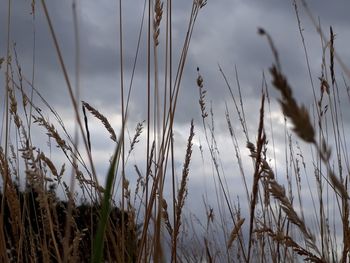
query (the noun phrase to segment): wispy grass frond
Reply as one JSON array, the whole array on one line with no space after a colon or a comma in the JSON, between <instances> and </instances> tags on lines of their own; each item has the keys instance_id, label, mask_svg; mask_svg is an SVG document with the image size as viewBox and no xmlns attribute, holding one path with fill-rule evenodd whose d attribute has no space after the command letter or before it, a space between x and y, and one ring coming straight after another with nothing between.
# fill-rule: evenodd
<instances>
[{"instance_id":1,"label":"wispy grass frond","mask_svg":"<svg viewBox=\"0 0 350 263\"><path fill-rule=\"evenodd\" d=\"M82 103L85 108L98 119L100 120L106 129L110 134L110 138L114 141L117 142L116 135L114 130L106 117L101 113L93 107L88 103L83 101Z\"/></svg>"}]
</instances>

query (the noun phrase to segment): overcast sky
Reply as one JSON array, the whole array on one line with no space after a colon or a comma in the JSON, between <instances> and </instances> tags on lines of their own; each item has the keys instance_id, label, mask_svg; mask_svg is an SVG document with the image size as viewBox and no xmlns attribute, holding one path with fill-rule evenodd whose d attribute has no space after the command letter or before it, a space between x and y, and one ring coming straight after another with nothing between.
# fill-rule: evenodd
<instances>
[{"instance_id":1,"label":"overcast sky","mask_svg":"<svg viewBox=\"0 0 350 263\"><path fill-rule=\"evenodd\" d=\"M218 68L219 64L223 68L236 95L238 95L234 67L237 67L251 140L254 142L257 130L262 77L265 72L270 91L275 144L279 169L283 170L284 148L283 118L276 100L278 94L272 89L268 70L273 62L272 53L265 38L257 34L257 28L262 27L270 34L279 52L283 70L287 76L299 101L305 104L312 110L313 96L303 48L292 1L284 0L208 0L207 4L200 12L195 27L184 72L175 122L176 158L179 175L185 155L185 149L191 118L195 119L195 141L189 181L189 208L203 211L203 207L194 206L205 192L211 198L216 198L211 183L212 173L208 149L205 144L198 103L197 72L195 68L199 67L207 93L206 97L208 110L211 101L215 116L216 134L223 167L234 200L238 196L245 198L241 187L235 188L241 181L234 150L230 140L225 118L225 102L227 103L234 128L240 141L244 165L251 168L252 164L245 146L246 142L227 88ZM116 130L120 129L119 48L118 1L104 0L82 0L77 2L80 40L81 72L81 99L87 101L108 117ZM37 0L35 27L36 36L35 63L35 86L45 98L57 110L69 128L74 126L73 111L68 95L66 86L40 2ZM350 51L348 47L350 40L350 2L345 0L307 0L315 18L319 20L327 36L331 25L336 35L335 45L338 53L347 66L350 66ZM33 22L31 12L31 1L27 0L12 1L11 12L10 35L11 43L15 42L19 60L23 70L23 74L28 80L32 80L33 46ZM74 66L75 48L72 9L72 0L46 0L47 5L72 82L75 83ZM124 69L125 85L129 86L144 4L144 0L123 1L124 53ZM145 25L142 35L139 59L136 68L129 118L129 129L132 135L137 122L146 119L146 92L147 34ZM310 62L311 73L318 96L321 71L322 48L320 38L300 4L299 10L302 27ZM101 179L108 165L108 158L112 155L113 147L107 133L99 122L94 122L92 131L93 151L99 174ZM192 3L187 0L173 1L174 60L178 61L186 30ZM0 57L6 57L8 0L0 0ZM349 131L349 101L339 67L336 63L336 69L343 106L345 130ZM1 112L4 107L3 93L5 89L4 68L2 66L0 80ZM199 143L203 144L206 156L204 165L200 157ZM130 162L144 167L144 162L135 155ZM145 142L141 140L135 151L142 149ZM160 28L162 34L165 29L164 18ZM160 53L165 47L160 43ZM130 177L134 175L130 168ZM273 152L268 154L273 159ZM36 102L41 103L36 96Z\"/></svg>"}]
</instances>

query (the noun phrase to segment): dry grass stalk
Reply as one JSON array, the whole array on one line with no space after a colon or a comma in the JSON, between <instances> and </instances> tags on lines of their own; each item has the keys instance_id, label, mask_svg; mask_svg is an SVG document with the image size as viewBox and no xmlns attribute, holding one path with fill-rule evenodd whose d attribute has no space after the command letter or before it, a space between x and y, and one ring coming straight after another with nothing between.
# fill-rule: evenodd
<instances>
[{"instance_id":1,"label":"dry grass stalk","mask_svg":"<svg viewBox=\"0 0 350 263\"><path fill-rule=\"evenodd\" d=\"M345 186L344 185L334 173L332 169L331 170L329 166L329 168L328 175L330 179L331 184L338 192L342 198L342 200L350 200L349 195Z\"/></svg>"},{"instance_id":2,"label":"dry grass stalk","mask_svg":"<svg viewBox=\"0 0 350 263\"><path fill-rule=\"evenodd\" d=\"M176 216L175 224L173 234L173 244L177 239L180 231L181 219L182 209L184 205L187 194L187 183L189 172L189 166L191 158L192 152L192 142L194 135L194 128L193 119L191 122L190 134L188 140L186 153L185 162L183 168L182 176L180 185L177 197L177 201L175 210Z\"/></svg>"},{"instance_id":3,"label":"dry grass stalk","mask_svg":"<svg viewBox=\"0 0 350 263\"><path fill-rule=\"evenodd\" d=\"M283 232L279 231L275 233L270 229L266 228L268 229L263 229L260 231L266 231L273 239L275 241L284 245L288 248L290 248L299 255L304 257L304 261L312 262L317 263L326 263L326 261L312 253L302 247L297 243L289 236L284 234Z\"/></svg>"},{"instance_id":4,"label":"dry grass stalk","mask_svg":"<svg viewBox=\"0 0 350 263\"><path fill-rule=\"evenodd\" d=\"M332 84L334 87L335 81L334 63L334 53L335 51L334 46L335 34L334 36L332 25L330 28L330 69Z\"/></svg>"},{"instance_id":5,"label":"dry grass stalk","mask_svg":"<svg viewBox=\"0 0 350 263\"><path fill-rule=\"evenodd\" d=\"M312 243L316 242L314 237L307 228L304 221L300 218L294 209L294 208L291 202L286 195L286 192L284 187L274 180L270 180L270 192L274 198L275 198L280 202L280 206L287 216L289 221L296 225L300 229L307 239L309 239ZM317 248L314 244L313 247L317 252Z\"/></svg>"},{"instance_id":6,"label":"dry grass stalk","mask_svg":"<svg viewBox=\"0 0 350 263\"><path fill-rule=\"evenodd\" d=\"M87 116L86 111L84 105L82 105L82 109L84 117L84 121L86 133L88 148L91 153L91 142L90 133L89 129Z\"/></svg>"},{"instance_id":7,"label":"dry grass stalk","mask_svg":"<svg viewBox=\"0 0 350 263\"><path fill-rule=\"evenodd\" d=\"M153 29L153 39L156 47L157 46L159 45L159 41L158 39L160 32L160 23L162 18L163 10L163 2L159 1L161 0L156 0L155 3L154 11L155 15L154 14Z\"/></svg>"},{"instance_id":8,"label":"dry grass stalk","mask_svg":"<svg viewBox=\"0 0 350 263\"><path fill-rule=\"evenodd\" d=\"M133 150L135 146L139 141L139 139L137 138L139 138L141 134L143 129L143 125L145 121L143 121L138 123L136 128L135 130L135 134L133 138L133 139L130 144L130 148L128 154L130 154Z\"/></svg>"},{"instance_id":9,"label":"dry grass stalk","mask_svg":"<svg viewBox=\"0 0 350 263\"><path fill-rule=\"evenodd\" d=\"M196 3L199 8L203 8L207 3L207 0L195 0Z\"/></svg>"},{"instance_id":10,"label":"dry grass stalk","mask_svg":"<svg viewBox=\"0 0 350 263\"><path fill-rule=\"evenodd\" d=\"M212 263L213 262L213 258L211 254L209 246L208 241L205 237L204 239L205 249L207 261L208 263Z\"/></svg>"},{"instance_id":11,"label":"dry grass stalk","mask_svg":"<svg viewBox=\"0 0 350 263\"><path fill-rule=\"evenodd\" d=\"M261 155L263 146L266 142L266 137L264 131L264 109L265 95L263 94L261 99L260 116L257 143L256 152L251 151L252 157L255 159L255 168L253 180L253 184L251 193L250 204L250 213L249 232L248 255L248 261L249 263L251 252L252 244L253 236L252 238L253 232L253 226L255 215L255 209L257 201L259 186L258 184L261 177L261 166L262 160ZM255 150L255 147L248 143L251 150ZM253 156L254 154L255 158Z\"/></svg>"},{"instance_id":12,"label":"dry grass stalk","mask_svg":"<svg viewBox=\"0 0 350 263\"><path fill-rule=\"evenodd\" d=\"M268 189L266 189L275 199L279 201L280 206L286 215L289 221L298 227L303 234L304 235L307 246L313 249L316 253L320 255L320 253L316 244L314 235L310 231L305 224L304 220L301 219L295 210L291 202L288 198L286 194L285 188L281 185L275 180L274 172L266 161L262 161L261 171L264 175L267 180ZM296 252L300 251L306 251L303 255L307 255L306 254L312 258L319 260L319 257L314 256L314 255L303 248L298 246L298 251L296 250L297 246L291 246ZM256 152L254 144L248 143L247 147L250 149L253 158L256 159L258 156ZM274 235L275 240L282 242L285 236L280 230L279 235ZM271 232L271 229L269 227L258 230L259 233L266 232ZM285 245L293 243L285 243L284 241ZM316 262L322 262L320 261L313 261Z\"/></svg>"},{"instance_id":13,"label":"dry grass stalk","mask_svg":"<svg viewBox=\"0 0 350 263\"><path fill-rule=\"evenodd\" d=\"M348 200L343 198L342 201L342 208L343 212L342 216L343 234L343 247L341 263L342 262L344 263L347 262L349 251L350 253L350 224L349 220L350 212Z\"/></svg>"},{"instance_id":14,"label":"dry grass stalk","mask_svg":"<svg viewBox=\"0 0 350 263\"><path fill-rule=\"evenodd\" d=\"M238 236L240 230L245 220L246 219L242 218L240 219L236 222L234 227L230 235L228 242L227 247L230 248L232 247L233 243L236 239Z\"/></svg>"},{"instance_id":15,"label":"dry grass stalk","mask_svg":"<svg viewBox=\"0 0 350 263\"><path fill-rule=\"evenodd\" d=\"M6 161L6 157L2 146L0 146L0 171L2 178L5 182L6 179L5 178L7 177L6 172L9 171L7 159ZM8 181L10 181L9 179Z\"/></svg>"},{"instance_id":16,"label":"dry grass stalk","mask_svg":"<svg viewBox=\"0 0 350 263\"><path fill-rule=\"evenodd\" d=\"M130 197L131 199L131 194L130 187L129 189L130 184L129 180L125 178L123 181L124 194L124 198L126 199L128 203L128 207L131 208Z\"/></svg>"},{"instance_id":17,"label":"dry grass stalk","mask_svg":"<svg viewBox=\"0 0 350 263\"><path fill-rule=\"evenodd\" d=\"M53 175L57 178L59 178L60 177L57 170L55 166L49 158L47 158L43 152L41 152L38 157L43 161L46 163L46 164L50 169Z\"/></svg>"},{"instance_id":18,"label":"dry grass stalk","mask_svg":"<svg viewBox=\"0 0 350 263\"><path fill-rule=\"evenodd\" d=\"M321 116L326 113L327 107L323 113L323 110L321 109L323 97L325 92L328 94L326 95L330 95L330 88L328 82L324 77L325 76L323 76L319 78L320 82L320 86L321 96L319 102L318 100L318 105L320 108L321 112Z\"/></svg>"},{"instance_id":19,"label":"dry grass stalk","mask_svg":"<svg viewBox=\"0 0 350 263\"><path fill-rule=\"evenodd\" d=\"M273 54L274 58L276 62L277 67L280 71L281 67L280 61L279 59L279 55L277 50L270 35L262 28L258 28L258 34L265 36L266 36L268 43L269 44Z\"/></svg>"},{"instance_id":20,"label":"dry grass stalk","mask_svg":"<svg viewBox=\"0 0 350 263\"><path fill-rule=\"evenodd\" d=\"M17 153L15 152L15 148L13 144L11 144L9 145L11 156L12 157L8 158L9 165L11 166L11 172L13 175L15 181L19 182L19 178L18 163L19 161L17 157Z\"/></svg>"},{"instance_id":21,"label":"dry grass stalk","mask_svg":"<svg viewBox=\"0 0 350 263\"><path fill-rule=\"evenodd\" d=\"M270 69L271 74L273 79L272 82L275 88L281 92L282 98L280 102L283 112L286 116L290 118L294 126L293 129L294 131L300 138L309 143L315 143L315 132L308 113L307 109L303 105L299 106L293 97L292 90L287 81L285 77L274 64Z\"/></svg>"},{"instance_id":22,"label":"dry grass stalk","mask_svg":"<svg viewBox=\"0 0 350 263\"><path fill-rule=\"evenodd\" d=\"M55 140L57 144L64 152L67 150L71 151L71 147L67 144L65 140L61 138L61 137L56 129L53 124L51 124L46 120L42 117L33 116L34 122L34 123L38 123L39 126L41 126L45 127L47 131L47 135Z\"/></svg>"},{"instance_id":23,"label":"dry grass stalk","mask_svg":"<svg viewBox=\"0 0 350 263\"><path fill-rule=\"evenodd\" d=\"M169 219L168 208L168 206L166 200L164 199L162 199L161 203L162 211L163 209L162 214L165 224L166 228L170 236L174 235L173 234L173 230Z\"/></svg>"},{"instance_id":24,"label":"dry grass stalk","mask_svg":"<svg viewBox=\"0 0 350 263\"><path fill-rule=\"evenodd\" d=\"M114 141L117 142L116 135L114 130L110 124L106 117L93 107L89 104L86 102L82 101L83 107L84 107L92 114L98 119L100 120L109 133L110 134L110 138Z\"/></svg>"},{"instance_id":25,"label":"dry grass stalk","mask_svg":"<svg viewBox=\"0 0 350 263\"><path fill-rule=\"evenodd\" d=\"M134 167L138 177L137 179L134 195L134 204L136 203L136 199L139 195L140 186L141 186L143 190L145 186L145 184L144 179L137 165L134 165ZM140 199L142 200L142 196Z\"/></svg>"},{"instance_id":26,"label":"dry grass stalk","mask_svg":"<svg viewBox=\"0 0 350 263\"><path fill-rule=\"evenodd\" d=\"M214 221L215 216L214 211L214 209L210 207L206 207L208 206L205 204L206 210L206 215L207 219L206 222L207 220L206 227L206 231L208 231L210 224L212 224Z\"/></svg>"},{"instance_id":27,"label":"dry grass stalk","mask_svg":"<svg viewBox=\"0 0 350 263\"><path fill-rule=\"evenodd\" d=\"M17 128L19 129L22 123L22 122L18 114L17 109L17 101L15 97L15 95L13 89L10 88L9 90L10 108L10 112L13 116L14 118L14 122Z\"/></svg>"},{"instance_id":28,"label":"dry grass stalk","mask_svg":"<svg viewBox=\"0 0 350 263\"><path fill-rule=\"evenodd\" d=\"M199 67L197 67L197 71L198 75L197 80L197 85L199 89L199 103L201 111L202 117L203 119L207 117L208 115L208 113L206 111L205 100L205 96L207 91L205 89L204 91L203 79L199 72Z\"/></svg>"}]
</instances>

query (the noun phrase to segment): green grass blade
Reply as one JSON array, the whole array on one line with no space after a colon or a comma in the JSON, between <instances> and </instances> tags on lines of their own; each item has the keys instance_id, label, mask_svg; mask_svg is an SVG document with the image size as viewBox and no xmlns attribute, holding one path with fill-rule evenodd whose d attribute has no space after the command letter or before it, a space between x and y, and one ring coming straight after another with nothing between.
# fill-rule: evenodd
<instances>
[{"instance_id":1,"label":"green grass blade","mask_svg":"<svg viewBox=\"0 0 350 263\"><path fill-rule=\"evenodd\" d=\"M104 245L104 239L106 226L110 211L110 200L113 182L114 181L115 173L118 167L121 153L121 146L123 140L119 140L114 154L113 159L109 168L102 204L99 223L97 233L94 240L93 249L93 256L92 263L98 263L102 262L103 253ZM118 138L121 139L122 132Z\"/></svg>"}]
</instances>

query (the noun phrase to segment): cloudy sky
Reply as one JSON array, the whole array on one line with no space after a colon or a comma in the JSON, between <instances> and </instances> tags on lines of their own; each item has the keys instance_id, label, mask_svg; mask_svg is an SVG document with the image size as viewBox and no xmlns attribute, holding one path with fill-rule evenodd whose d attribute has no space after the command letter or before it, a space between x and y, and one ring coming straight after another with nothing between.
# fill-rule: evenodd
<instances>
[{"instance_id":1,"label":"cloudy sky","mask_svg":"<svg viewBox=\"0 0 350 263\"><path fill-rule=\"evenodd\" d=\"M218 66L222 67L236 97L238 93L234 69L236 65L242 94L250 139L254 142L257 130L262 78L264 72L269 87L271 103L271 115L266 119L273 122L277 169L284 170L284 123L276 99L278 95L271 86L268 70L273 62L272 53L265 38L257 34L258 27L264 28L271 36L279 53L283 69L293 87L296 97L312 111L313 96L302 43L294 8L293 1L269 0L208 0L207 4L199 13L195 26L184 72L175 121L176 163L180 175L191 119L195 120L195 139L189 184L189 208L203 212L203 206L196 205L205 193L215 206L215 193L212 182L212 166L202 127L196 82L198 66L204 81L208 111L212 104L215 120L215 130L224 174L227 180L233 200L246 198L241 187L234 187L242 183L233 145L229 136L225 116L225 103L227 103L232 123L239 139L244 166L251 172L252 163L245 148L246 140L243 133L230 95ZM79 0L77 5L80 45L80 84L81 100L87 101L108 117L117 132L120 127L120 103L119 32L118 1L104 0ZM36 2L36 15L34 23L29 0L11 1L10 44L15 42L18 56L25 78L31 81L33 66L33 29L35 24L35 87L57 111L71 131L74 123L72 106L69 99L67 89L40 1ZM331 25L336 35L335 48L346 65L350 66L350 51L347 47L350 40L350 2L343 0L311 0L307 1L314 17L318 20L327 36ZM71 0L46 0L47 5L72 84L75 85L75 46ZM125 87L129 86L144 6L144 0L122 1L123 9L124 73ZM140 50L136 68L131 99L128 128L132 134L137 122L146 119L147 55L147 28L145 23L141 36ZM298 0L301 24L310 63L311 75L319 96L319 79L321 74L322 48L320 37ZM174 66L178 62L186 33L192 2L187 0L173 1L173 48ZM91 118L92 128L93 153L100 179L105 172L114 147L100 123ZM8 0L0 0L0 57L6 57ZM342 101L345 132L349 130L349 101L338 64L336 69ZM4 65L1 70L0 84L1 112L4 108ZM164 42L159 45L160 76L164 75ZM129 163L145 166L140 154L134 154ZM145 142L143 136L135 151L142 151ZM165 31L165 18L160 25L161 40ZM204 164L198 148L201 143L205 154ZM41 103L40 98L34 97L37 104ZM267 133L271 135L268 122ZM136 175L130 170L130 177ZM273 151L269 155L273 159Z\"/></svg>"}]
</instances>

